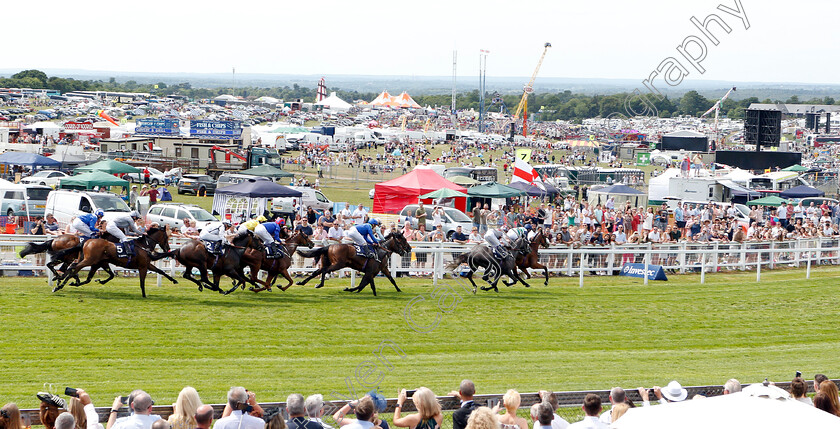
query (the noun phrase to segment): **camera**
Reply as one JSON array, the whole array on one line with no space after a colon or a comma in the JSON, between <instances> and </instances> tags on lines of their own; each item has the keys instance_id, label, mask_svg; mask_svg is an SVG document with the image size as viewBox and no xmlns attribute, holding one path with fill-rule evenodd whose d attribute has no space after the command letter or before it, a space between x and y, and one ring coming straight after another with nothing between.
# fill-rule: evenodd
<instances>
[{"instance_id":1,"label":"camera","mask_svg":"<svg viewBox=\"0 0 840 429\"><path fill-rule=\"evenodd\" d=\"M801 377L802 375L801 371L796 371L795 376L796 377Z\"/></svg>"},{"instance_id":2,"label":"camera","mask_svg":"<svg viewBox=\"0 0 840 429\"><path fill-rule=\"evenodd\" d=\"M121 396L121 398L120 399L122 404L127 405L128 403L129 397L127 396Z\"/></svg>"},{"instance_id":3,"label":"camera","mask_svg":"<svg viewBox=\"0 0 840 429\"><path fill-rule=\"evenodd\" d=\"M406 393L406 397L409 398L413 397L413 396L416 391L416 389L411 389L413 390L407 390Z\"/></svg>"},{"instance_id":4,"label":"camera","mask_svg":"<svg viewBox=\"0 0 840 429\"><path fill-rule=\"evenodd\" d=\"M65 395L72 397L78 397L77 389L69 387L66 387L65 390Z\"/></svg>"}]
</instances>

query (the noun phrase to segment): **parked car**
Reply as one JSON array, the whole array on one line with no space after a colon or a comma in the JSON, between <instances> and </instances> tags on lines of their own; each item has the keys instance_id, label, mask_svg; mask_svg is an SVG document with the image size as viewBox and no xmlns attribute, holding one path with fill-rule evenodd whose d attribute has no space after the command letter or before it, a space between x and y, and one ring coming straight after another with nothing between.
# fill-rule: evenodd
<instances>
[{"instance_id":1,"label":"parked car","mask_svg":"<svg viewBox=\"0 0 840 429\"><path fill-rule=\"evenodd\" d=\"M183 219L188 218L195 223L197 229L200 230L211 222L219 220L202 208L197 206L178 203L162 203L153 205L149 210L146 216L147 221L152 222L157 222L161 225L168 225L172 228L180 229L183 225Z\"/></svg>"},{"instance_id":2,"label":"parked car","mask_svg":"<svg viewBox=\"0 0 840 429\"><path fill-rule=\"evenodd\" d=\"M165 173L152 167L147 167L150 173L150 184L155 185L161 184L165 183ZM126 174L124 178L130 182L135 183L144 183L144 176L143 167L138 167L142 170L140 174Z\"/></svg>"},{"instance_id":3,"label":"parked car","mask_svg":"<svg viewBox=\"0 0 840 429\"><path fill-rule=\"evenodd\" d=\"M118 216L123 215L131 211L125 201L119 196L111 193L91 192L64 190L55 190L50 192L47 198L45 213L49 214L53 214L61 226L67 225L71 219L84 213L93 213L98 209L102 209L105 213L104 219L110 220Z\"/></svg>"},{"instance_id":4,"label":"parked car","mask_svg":"<svg viewBox=\"0 0 840 429\"><path fill-rule=\"evenodd\" d=\"M10 184L4 186L0 185L0 214L8 216L35 216L44 215L47 198L52 188L43 186L30 184L25 185L8 183Z\"/></svg>"},{"instance_id":5,"label":"parked car","mask_svg":"<svg viewBox=\"0 0 840 429\"><path fill-rule=\"evenodd\" d=\"M235 185L241 183L250 179L261 180L270 180L264 177L249 175L234 173L223 173L219 178L217 182L217 188Z\"/></svg>"},{"instance_id":6,"label":"parked car","mask_svg":"<svg viewBox=\"0 0 840 429\"><path fill-rule=\"evenodd\" d=\"M202 174L184 174L178 183L177 188L178 194L192 193L196 195L214 195L217 184L210 175Z\"/></svg>"},{"instance_id":7,"label":"parked car","mask_svg":"<svg viewBox=\"0 0 840 429\"><path fill-rule=\"evenodd\" d=\"M54 187L58 185L59 180L62 178L69 177L69 175L63 172L54 170L41 170L30 176L21 179L21 183L28 184L36 184L44 186L50 186Z\"/></svg>"},{"instance_id":8,"label":"parked car","mask_svg":"<svg viewBox=\"0 0 840 429\"><path fill-rule=\"evenodd\" d=\"M464 213L454 208L448 207L444 207L444 216L442 216L442 226L448 240L451 238L452 233L456 230L457 226L461 226L464 233L471 231L472 225L472 220ZM408 218L411 223L412 227L416 229L418 224L417 219L414 217L419 205L415 204L409 204L399 213L400 219L397 226L401 228ZM424 205L427 216L426 221L427 232L432 230L434 205Z\"/></svg>"}]
</instances>

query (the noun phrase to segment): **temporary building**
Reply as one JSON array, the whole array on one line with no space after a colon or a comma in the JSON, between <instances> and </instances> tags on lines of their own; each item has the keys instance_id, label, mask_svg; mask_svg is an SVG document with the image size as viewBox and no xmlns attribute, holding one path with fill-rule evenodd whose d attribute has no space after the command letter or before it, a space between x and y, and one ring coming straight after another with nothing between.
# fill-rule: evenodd
<instances>
[{"instance_id":1,"label":"temporary building","mask_svg":"<svg viewBox=\"0 0 840 429\"><path fill-rule=\"evenodd\" d=\"M372 211L376 213L397 213L407 205L418 203L419 197L442 188L448 188L467 194L467 189L444 178L431 170L423 169L416 169L404 175L386 182L377 183L375 186L374 199ZM466 198L455 198L455 207L463 212L466 208Z\"/></svg>"},{"instance_id":2,"label":"temporary building","mask_svg":"<svg viewBox=\"0 0 840 429\"><path fill-rule=\"evenodd\" d=\"M787 203L788 201L780 197L773 195L765 197L749 201L748 205L770 206L777 207L783 203Z\"/></svg>"},{"instance_id":3,"label":"temporary building","mask_svg":"<svg viewBox=\"0 0 840 429\"><path fill-rule=\"evenodd\" d=\"M615 207L623 206L629 201L633 207L646 207L648 204L648 196L643 192L623 184L615 184L615 185L588 191L588 200L590 204L605 204L610 197L614 198Z\"/></svg>"},{"instance_id":4,"label":"temporary building","mask_svg":"<svg viewBox=\"0 0 840 429\"><path fill-rule=\"evenodd\" d=\"M493 182L489 182L481 185L471 187L468 191L469 196L473 198L489 198L493 199L517 197L527 194L524 191L505 185Z\"/></svg>"},{"instance_id":5,"label":"temporary building","mask_svg":"<svg viewBox=\"0 0 840 429\"><path fill-rule=\"evenodd\" d=\"M108 187L117 186L125 188L129 187L129 182L102 171L94 171L60 179L59 186L63 189L74 189L83 190L92 189L95 187Z\"/></svg>"},{"instance_id":6,"label":"temporary building","mask_svg":"<svg viewBox=\"0 0 840 429\"><path fill-rule=\"evenodd\" d=\"M344 111L350 109L352 105L343 100L336 95L336 92L331 92L329 96L320 101L314 104L317 106L323 106L331 110L335 110Z\"/></svg>"},{"instance_id":7,"label":"temporary building","mask_svg":"<svg viewBox=\"0 0 840 429\"><path fill-rule=\"evenodd\" d=\"M36 167L58 167L61 163L52 159L34 153L14 152L6 152L0 155L0 164L9 165L18 165Z\"/></svg>"},{"instance_id":8,"label":"temporary building","mask_svg":"<svg viewBox=\"0 0 840 429\"><path fill-rule=\"evenodd\" d=\"M280 197L300 197L302 193L293 189L275 183L266 179L259 178L247 180L235 185L217 188L215 192L212 207L213 213L229 219L236 224L248 218L250 214L262 215L266 209L268 199Z\"/></svg>"},{"instance_id":9,"label":"temporary building","mask_svg":"<svg viewBox=\"0 0 840 429\"><path fill-rule=\"evenodd\" d=\"M524 192L531 197L541 197L546 196L548 192L535 185L522 181L517 181L506 185Z\"/></svg>"},{"instance_id":10,"label":"temporary building","mask_svg":"<svg viewBox=\"0 0 840 429\"><path fill-rule=\"evenodd\" d=\"M779 195L783 198L794 198L823 197L825 194L825 192L815 188L805 185L801 185L782 191Z\"/></svg>"},{"instance_id":11,"label":"temporary building","mask_svg":"<svg viewBox=\"0 0 840 429\"><path fill-rule=\"evenodd\" d=\"M400 107L413 108L421 108L421 106L417 103L413 99L408 93L404 91L399 96L395 97L395 102L399 103Z\"/></svg>"},{"instance_id":12,"label":"temporary building","mask_svg":"<svg viewBox=\"0 0 840 429\"><path fill-rule=\"evenodd\" d=\"M377 96L374 100L369 103L369 105L374 106L391 106L392 101L392 97L387 91L383 91L382 93Z\"/></svg>"}]
</instances>

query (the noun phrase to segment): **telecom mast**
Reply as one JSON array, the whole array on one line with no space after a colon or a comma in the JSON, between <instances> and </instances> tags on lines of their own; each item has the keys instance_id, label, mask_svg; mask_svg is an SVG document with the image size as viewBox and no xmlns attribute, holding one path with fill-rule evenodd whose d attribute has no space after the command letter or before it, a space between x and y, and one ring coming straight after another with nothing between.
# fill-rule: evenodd
<instances>
[{"instance_id":1,"label":"telecom mast","mask_svg":"<svg viewBox=\"0 0 840 429\"><path fill-rule=\"evenodd\" d=\"M479 90L479 122L478 131L483 133L483 128L485 112L485 102L486 80L486 62L489 51L481 48L480 53Z\"/></svg>"},{"instance_id":2,"label":"telecom mast","mask_svg":"<svg viewBox=\"0 0 840 429\"><path fill-rule=\"evenodd\" d=\"M531 78L524 88L523 95L521 100L515 111L513 119L514 124L519 119L519 115L523 112L523 107L525 110L525 115L523 118L523 135L527 136L527 99L529 94L533 92L533 85L540 68L548 49L552 46L547 41L544 46L544 50L532 75Z\"/></svg>"},{"instance_id":3,"label":"telecom mast","mask_svg":"<svg viewBox=\"0 0 840 429\"><path fill-rule=\"evenodd\" d=\"M456 49L453 53L453 62L452 83L451 106L451 112L453 126L457 122L456 107L456 85L457 63L457 52Z\"/></svg>"}]
</instances>

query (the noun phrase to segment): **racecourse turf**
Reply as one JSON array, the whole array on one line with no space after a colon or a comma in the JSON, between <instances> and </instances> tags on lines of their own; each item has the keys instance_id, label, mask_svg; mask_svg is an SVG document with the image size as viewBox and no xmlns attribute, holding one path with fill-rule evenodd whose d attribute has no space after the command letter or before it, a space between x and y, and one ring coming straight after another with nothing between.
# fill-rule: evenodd
<instances>
[{"instance_id":1,"label":"racecourse turf","mask_svg":"<svg viewBox=\"0 0 840 429\"><path fill-rule=\"evenodd\" d=\"M456 387L463 377L475 380L479 393L501 393L512 387L524 392L540 389L574 390L663 385L675 378L685 385L720 384L732 376L746 383L769 379L789 382L797 369L810 376L819 371L834 377L839 375L840 325L837 321L839 267L818 267L806 281L804 270L763 271L761 283L755 283L755 273L708 274L704 286L697 275L672 276L670 281L642 285L639 278L589 276L581 289L576 278L552 278L548 287L532 279L533 288L502 286L500 292L466 293L458 280L446 278L433 299L431 279L397 279L404 292L398 293L383 279L379 279L377 298L368 289L358 294L343 292L347 279L330 279L322 290L307 286L256 294L242 290L225 297L209 291L199 292L185 281L156 288L153 276L145 299L141 298L137 278L119 278L104 286L93 284L52 293L44 278L0 278L0 352L0 403L13 401L24 407L37 407L35 394L51 382L54 392L67 386L87 388L97 405L108 406L113 397L141 387L150 392L158 404L172 403L183 386L195 386L205 402L222 403L229 387L241 385L257 393L258 401L283 401L290 392L323 393L327 400L349 394L351 385L359 395L377 385L389 398L399 389L425 385L441 395ZM407 323L404 310L413 300L412 323L431 332L417 332ZM373 354L389 339L405 353L402 357L386 346L378 358ZM432 327L440 298L445 309Z\"/></svg>"}]
</instances>

